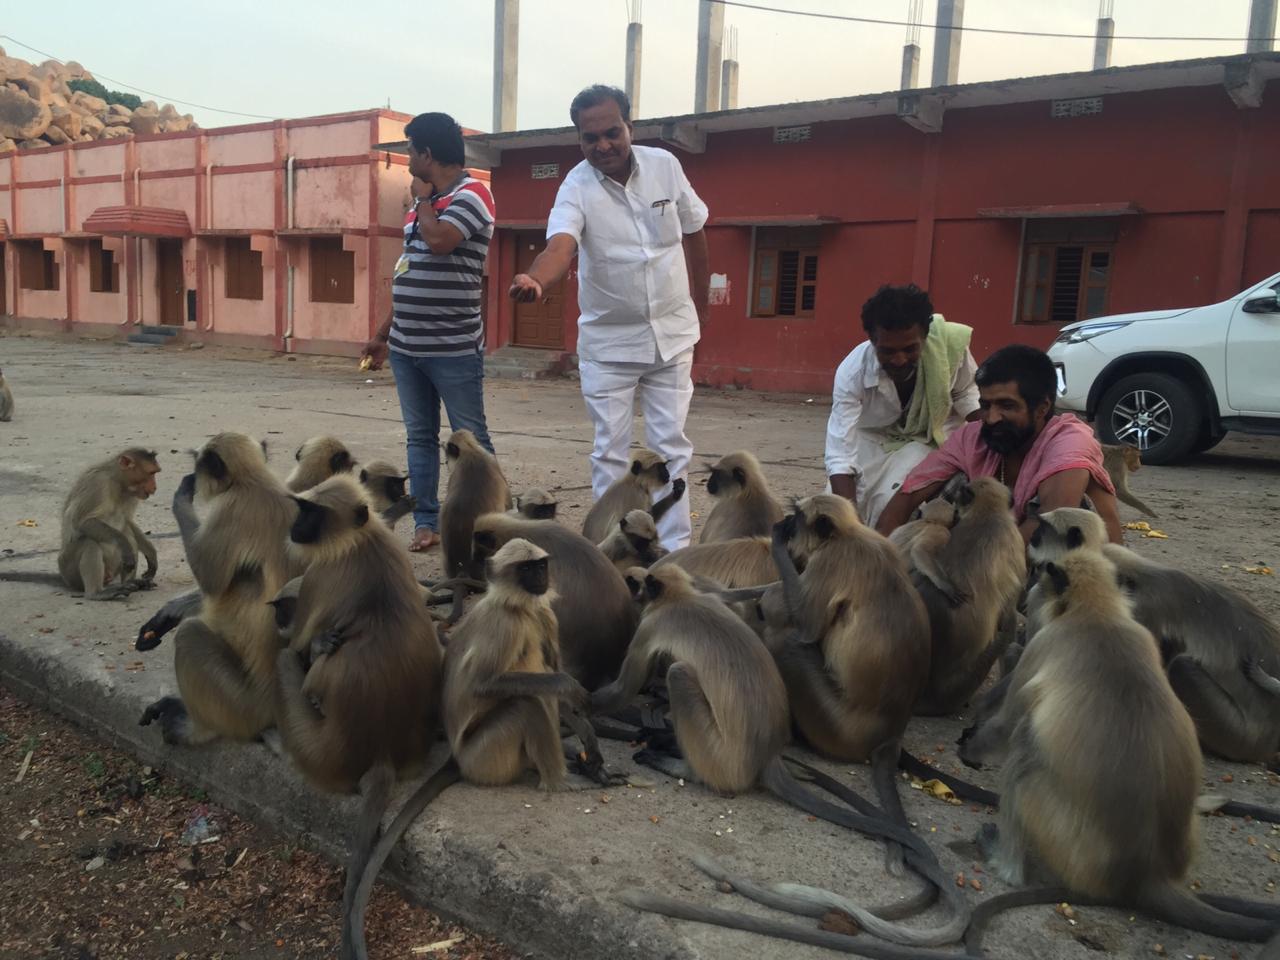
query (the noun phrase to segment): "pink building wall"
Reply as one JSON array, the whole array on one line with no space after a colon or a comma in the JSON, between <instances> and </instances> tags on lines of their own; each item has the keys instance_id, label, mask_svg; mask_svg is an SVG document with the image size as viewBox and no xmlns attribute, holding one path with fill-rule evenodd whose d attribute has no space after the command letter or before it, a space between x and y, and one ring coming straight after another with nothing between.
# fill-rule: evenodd
<instances>
[{"instance_id":1,"label":"pink building wall","mask_svg":"<svg viewBox=\"0 0 1280 960\"><path fill-rule=\"evenodd\" d=\"M373 151L375 143L401 139L408 116L381 110L361 112L0 154L0 244L5 268L4 323L70 330L84 328L132 333L162 321L195 338L305 352L355 354L390 308L390 278L401 247L401 230L410 194L406 157ZM120 267L120 292L90 291L90 251L100 234L84 225L93 214L106 208L156 208L185 215L189 234L179 238L183 293L180 315L161 317L157 227L122 227L104 240ZM317 236L339 237L355 264L352 303L311 302L311 240ZM227 237L247 238L262 257L262 299L227 298ZM59 289L47 291L22 288L18 246L23 243L53 251L59 262ZM293 158L293 218L287 206L287 167ZM186 298L195 291L195 318L191 318ZM288 314L292 281L292 323Z\"/></svg>"}]
</instances>

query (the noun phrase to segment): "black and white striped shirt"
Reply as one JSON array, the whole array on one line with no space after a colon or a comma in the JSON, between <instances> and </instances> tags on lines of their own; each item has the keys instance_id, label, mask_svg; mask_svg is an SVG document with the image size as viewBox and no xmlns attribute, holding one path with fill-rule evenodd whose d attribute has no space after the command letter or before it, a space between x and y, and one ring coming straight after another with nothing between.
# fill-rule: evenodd
<instances>
[{"instance_id":1,"label":"black and white striped shirt","mask_svg":"<svg viewBox=\"0 0 1280 960\"><path fill-rule=\"evenodd\" d=\"M404 228L404 250L393 279L392 292L394 318L389 337L390 349L403 354L438 356L466 356L482 351L484 331L481 317L482 277L488 245L493 233L495 210L492 196L486 184L465 174L447 193L432 196L432 207L440 221L449 223L460 231L464 239L450 254L432 254L420 232L416 210L410 213Z\"/></svg>"}]
</instances>

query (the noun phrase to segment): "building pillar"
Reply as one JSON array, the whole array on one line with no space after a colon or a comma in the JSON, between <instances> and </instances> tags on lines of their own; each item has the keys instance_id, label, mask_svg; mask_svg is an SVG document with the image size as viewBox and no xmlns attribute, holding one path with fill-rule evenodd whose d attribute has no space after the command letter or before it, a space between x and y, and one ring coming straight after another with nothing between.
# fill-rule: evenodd
<instances>
[{"instance_id":1,"label":"building pillar","mask_svg":"<svg viewBox=\"0 0 1280 960\"><path fill-rule=\"evenodd\" d=\"M1277 0L1252 0L1250 10L1248 37L1246 53L1264 53L1273 51L1275 47L1274 38L1276 34L1277 14Z\"/></svg>"},{"instance_id":2,"label":"building pillar","mask_svg":"<svg viewBox=\"0 0 1280 960\"><path fill-rule=\"evenodd\" d=\"M738 84L739 62L734 59L723 60L720 97L720 110L727 110L736 109L738 105Z\"/></svg>"},{"instance_id":3,"label":"building pillar","mask_svg":"<svg viewBox=\"0 0 1280 960\"><path fill-rule=\"evenodd\" d=\"M714 0L699 0L699 8L694 113L704 113L715 109L720 101L721 62L724 19L724 6Z\"/></svg>"},{"instance_id":4,"label":"building pillar","mask_svg":"<svg viewBox=\"0 0 1280 960\"><path fill-rule=\"evenodd\" d=\"M634 120L639 115L640 90L641 78L642 25L638 20L628 23L626 42L625 73L625 91L631 104L631 116Z\"/></svg>"},{"instance_id":5,"label":"building pillar","mask_svg":"<svg viewBox=\"0 0 1280 960\"><path fill-rule=\"evenodd\" d=\"M957 83L962 35L960 28L963 24L964 0L938 0L934 44L933 68L931 86L953 85Z\"/></svg>"},{"instance_id":6,"label":"building pillar","mask_svg":"<svg viewBox=\"0 0 1280 960\"><path fill-rule=\"evenodd\" d=\"M519 0L495 0L493 83L493 133L516 130L517 115Z\"/></svg>"},{"instance_id":7,"label":"building pillar","mask_svg":"<svg viewBox=\"0 0 1280 960\"><path fill-rule=\"evenodd\" d=\"M1111 66L1112 45L1115 29L1114 19L1107 17L1100 17L1097 22L1093 66L1093 70L1102 70Z\"/></svg>"},{"instance_id":8,"label":"building pillar","mask_svg":"<svg viewBox=\"0 0 1280 960\"><path fill-rule=\"evenodd\" d=\"M919 45L912 43L907 43L903 49L903 53L900 89L913 89L918 87L919 77L919 70L921 51Z\"/></svg>"}]
</instances>

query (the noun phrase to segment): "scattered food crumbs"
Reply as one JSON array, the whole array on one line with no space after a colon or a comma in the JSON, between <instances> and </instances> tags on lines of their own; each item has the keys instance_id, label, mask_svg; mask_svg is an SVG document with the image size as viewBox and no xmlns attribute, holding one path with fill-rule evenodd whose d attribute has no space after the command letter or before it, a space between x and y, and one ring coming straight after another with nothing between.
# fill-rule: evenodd
<instances>
[{"instance_id":1,"label":"scattered food crumbs","mask_svg":"<svg viewBox=\"0 0 1280 960\"><path fill-rule=\"evenodd\" d=\"M1069 903L1063 902L1057 905L1055 912L1069 921L1074 921L1076 918L1076 913Z\"/></svg>"},{"instance_id":2,"label":"scattered food crumbs","mask_svg":"<svg viewBox=\"0 0 1280 960\"><path fill-rule=\"evenodd\" d=\"M611 801L608 795L601 795L599 798L599 802L602 804L607 804Z\"/></svg>"},{"instance_id":3,"label":"scattered food crumbs","mask_svg":"<svg viewBox=\"0 0 1280 960\"><path fill-rule=\"evenodd\" d=\"M657 825L660 821L660 817L656 815L651 815L649 818L650 822Z\"/></svg>"},{"instance_id":4,"label":"scattered food crumbs","mask_svg":"<svg viewBox=\"0 0 1280 960\"><path fill-rule=\"evenodd\" d=\"M969 881L969 886L976 891L982 892L983 888L983 884L978 878L971 878Z\"/></svg>"},{"instance_id":5,"label":"scattered food crumbs","mask_svg":"<svg viewBox=\"0 0 1280 960\"><path fill-rule=\"evenodd\" d=\"M1270 566L1264 565L1259 565L1255 566L1247 566L1243 568L1245 572L1250 574L1270 576L1274 575L1274 570Z\"/></svg>"},{"instance_id":6,"label":"scattered food crumbs","mask_svg":"<svg viewBox=\"0 0 1280 960\"><path fill-rule=\"evenodd\" d=\"M523 805L525 809L531 809L532 805L527 803L523 804Z\"/></svg>"},{"instance_id":7,"label":"scattered food crumbs","mask_svg":"<svg viewBox=\"0 0 1280 960\"><path fill-rule=\"evenodd\" d=\"M441 952L449 949L464 940L464 936L456 936L451 938L423 946L411 948L410 953L414 955L422 955L432 953Z\"/></svg>"},{"instance_id":8,"label":"scattered food crumbs","mask_svg":"<svg viewBox=\"0 0 1280 960\"><path fill-rule=\"evenodd\" d=\"M1146 532L1152 529L1148 523L1144 521L1132 521L1124 525L1124 529L1132 531Z\"/></svg>"},{"instance_id":9,"label":"scattered food crumbs","mask_svg":"<svg viewBox=\"0 0 1280 960\"><path fill-rule=\"evenodd\" d=\"M717 830L713 832L716 837L720 837L723 835L721 831Z\"/></svg>"},{"instance_id":10,"label":"scattered food crumbs","mask_svg":"<svg viewBox=\"0 0 1280 960\"><path fill-rule=\"evenodd\" d=\"M1153 952L1161 956L1165 956L1167 953L1166 949L1163 944L1158 943L1153 946Z\"/></svg>"},{"instance_id":11,"label":"scattered food crumbs","mask_svg":"<svg viewBox=\"0 0 1280 960\"><path fill-rule=\"evenodd\" d=\"M809 822L817 822L818 818L812 815L810 815L805 818Z\"/></svg>"},{"instance_id":12,"label":"scattered food crumbs","mask_svg":"<svg viewBox=\"0 0 1280 960\"><path fill-rule=\"evenodd\" d=\"M966 883L966 878L964 872L958 872L955 877L955 883L957 887L964 887Z\"/></svg>"},{"instance_id":13,"label":"scattered food crumbs","mask_svg":"<svg viewBox=\"0 0 1280 960\"><path fill-rule=\"evenodd\" d=\"M33 519L24 519L17 522L18 527L33 528L38 526L37 521Z\"/></svg>"},{"instance_id":14,"label":"scattered food crumbs","mask_svg":"<svg viewBox=\"0 0 1280 960\"><path fill-rule=\"evenodd\" d=\"M1234 776L1230 773L1226 773L1221 776L1221 781L1225 783L1230 783L1234 781Z\"/></svg>"}]
</instances>

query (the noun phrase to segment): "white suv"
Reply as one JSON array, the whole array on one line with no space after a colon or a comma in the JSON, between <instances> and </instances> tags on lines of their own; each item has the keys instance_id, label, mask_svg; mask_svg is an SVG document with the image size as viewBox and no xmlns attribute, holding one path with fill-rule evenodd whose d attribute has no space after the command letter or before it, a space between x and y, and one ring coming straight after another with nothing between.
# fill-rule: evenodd
<instances>
[{"instance_id":1,"label":"white suv","mask_svg":"<svg viewBox=\"0 0 1280 960\"><path fill-rule=\"evenodd\" d=\"M1058 372L1059 408L1081 412L1094 422L1103 443L1126 443L1140 448L1145 463L1167 464L1212 447L1229 431L1280 435L1280 273L1223 302L1195 308L1142 312L1094 318L1064 327L1048 352Z\"/></svg>"}]
</instances>

